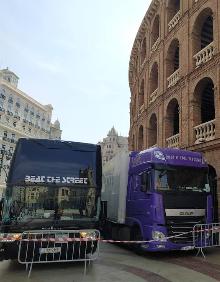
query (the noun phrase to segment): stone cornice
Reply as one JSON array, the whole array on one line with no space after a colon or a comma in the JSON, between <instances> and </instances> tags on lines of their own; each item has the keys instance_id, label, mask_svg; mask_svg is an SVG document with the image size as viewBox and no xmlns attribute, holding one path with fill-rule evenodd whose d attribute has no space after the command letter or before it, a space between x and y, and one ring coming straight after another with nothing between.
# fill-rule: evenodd
<instances>
[{"instance_id":1,"label":"stone cornice","mask_svg":"<svg viewBox=\"0 0 220 282\"><path fill-rule=\"evenodd\" d=\"M135 62L135 57L137 54L139 50L140 43L142 40L144 36L147 31L149 24L152 18L156 13L160 4L161 0L152 0L152 1L144 17L140 26L133 45L130 57L129 68L129 84L131 89L132 87L132 75Z\"/></svg>"},{"instance_id":2,"label":"stone cornice","mask_svg":"<svg viewBox=\"0 0 220 282\"><path fill-rule=\"evenodd\" d=\"M219 149L220 147L220 138L216 138L216 139L204 142L205 143L198 144L194 144L187 146L188 151L189 150L193 150L192 151L194 150L203 152L203 151L205 152L212 151L216 149Z\"/></svg>"},{"instance_id":3,"label":"stone cornice","mask_svg":"<svg viewBox=\"0 0 220 282\"><path fill-rule=\"evenodd\" d=\"M191 16L196 12L207 2L209 1L207 0L202 0L198 1L195 3L194 4L190 10L189 11L189 15Z\"/></svg>"}]
</instances>

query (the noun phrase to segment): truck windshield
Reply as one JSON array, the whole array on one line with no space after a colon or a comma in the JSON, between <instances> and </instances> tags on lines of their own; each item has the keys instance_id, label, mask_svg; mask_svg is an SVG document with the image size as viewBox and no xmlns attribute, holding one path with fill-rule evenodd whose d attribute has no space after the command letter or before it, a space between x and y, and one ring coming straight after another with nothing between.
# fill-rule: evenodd
<instances>
[{"instance_id":1,"label":"truck windshield","mask_svg":"<svg viewBox=\"0 0 220 282\"><path fill-rule=\"evenodd\" d=\"M210 192L210 187L208 181L208 176L207 169L205 168L183 167L179 167L169 166L171 167L156 169L155 172L155 182L156 190L168 190L172 191L177 190L185 191L206 192Z\"/></svg>"},{"instance_id":2,"label":"truck windshield","mask_svg":"<svg viewBox=\"0 0 220 282\"><path fill-rule=\"evenodd\" d=\"M96 202L97 197L96 192L97 189L93 187L73 187L69 186L65 187L49 186L32 186L13 186L7 191L9 192L5 199L3 217L3 223L14 223L12 222L21 223L38 221L65 220L71 220L96 217L97 210L96 207L97 203Z\"/></svg>"}]
</instances>

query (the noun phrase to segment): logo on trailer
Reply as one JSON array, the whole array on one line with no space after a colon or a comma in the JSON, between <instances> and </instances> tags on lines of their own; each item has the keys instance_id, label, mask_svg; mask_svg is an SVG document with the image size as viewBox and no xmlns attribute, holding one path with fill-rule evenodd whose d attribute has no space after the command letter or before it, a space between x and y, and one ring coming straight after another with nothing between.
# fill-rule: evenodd
<instances>
[{"instance_id":1,"label":"logo on trailer","mask_svg":"<svg viewBox=\"0 0 220 282\"><path fill-rule=\"evenodd\" d=\"M53 183L70 184L88 184L88 178L72 177L73 176L69 177L51 176L33 176L26 175L25 178L25 183Z\"/></svg>"},{"instance_id":2,"label":"logo on trailer","mask_svg":"<svg viewBox=\"0 0 220 282\"><path fill-rule=\"evenodd\" d=\"M155 158L162 160L164 160L165 162L165 157L163 153L159 151L154 151L154 154Z\"/></svg>"}]
</instances>

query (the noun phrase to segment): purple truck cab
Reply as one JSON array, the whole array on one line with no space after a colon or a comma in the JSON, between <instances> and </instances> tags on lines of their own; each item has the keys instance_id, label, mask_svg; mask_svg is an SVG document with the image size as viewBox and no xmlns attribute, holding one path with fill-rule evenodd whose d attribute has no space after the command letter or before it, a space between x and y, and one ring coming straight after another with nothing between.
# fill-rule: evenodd
<instances>
[{"instance_id":1,"label":"purple truck cab","mask_svg":"<svg viewBox=\"0 0 220 282\"><path fill-rule=\"evenodd\" d=\"M107 204L107 232L112 239L123 240L141 240L150 242L138 245L142 250L151 251L186 250L191 249L193 244L193 239L192 232L194 225L198 224L209 223L213 222L213 203L208 180L208 166L201 153L175 149L171 149L151 148L141 152L123 153L110 161L103 169L103 198Z\"/></svg>"}]
</instances>

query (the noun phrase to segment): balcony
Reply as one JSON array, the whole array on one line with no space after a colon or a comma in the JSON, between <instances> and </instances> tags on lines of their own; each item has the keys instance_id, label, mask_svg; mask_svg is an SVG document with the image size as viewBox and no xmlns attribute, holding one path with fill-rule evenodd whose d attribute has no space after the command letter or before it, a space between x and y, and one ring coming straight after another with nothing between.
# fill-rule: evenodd
<instances>
[{"instance_id":1,"label":"balcony","mask_svg":"<svg viewBox=\"0 0 220 282\"><path fill-rule=\"evenodd\" d=\"M195 59L196 63L196 68L212 59L213 55L214 57L215 49L214 42L211 42L211 43L200 51L195 55L192 57Z\"/></svg>"},{"instance_id":2,"label":"balcony","mask_svg":"<svg viewBox=\"0 0 220 282\"><path fill-rule=\"evenodd\" d=\"M151 52L153 52L157 50L160 40L159 36L153 45L151 49Z\"/></svg>"},{"instance_id":3,"label":"balcony","mask_svg":"<svg viewBox=\"0 0 220 282\"><path fill-rule=\"evenodd\" d=\"M11 111L7 110L7 115L12 116L13 116L13 113Z\"/></svg>"},{"instance_id":4,"label":"balcony","mask_svg":"<svg viewBox=\"0 0 220 282\"><path fill-rule=\"evenodd\" d=\"M180 136L181 135L177 134L175 135L174 135L166 139L168 149L169 148L179 148L179 142Z\"/></svg>"},{"instance_id":5,"label":"balcony","mask_svg":"<svg viewBox=\"0 0 220 282\"><path fill-rule=\"evenodd\" d=\"M205 123L199 125L195 127L194 127L196 138L195 144L199 144L203 142L210 141L214 139L215 139L215 120L212 120Z\"/></svg>"},{"instance_id":6,"label":"balcony","mask_svg":"<svg viewBox=\"0 0 220 282\"><path fill-rule=\"evenodd\" d=\"M147 58L145 58L141 64L140 67L140 72L142 72L144 68L145 64L147 60Z\"/></svg>"},{"instance_id":7,"label":"balcony","mask_svg":"<svg viewBox=\"0 0 220 282\"><path fill-rule=\"evenodd\" d=\"M179 10L176 14L168 24L168 28L169 32L177 25L179 21L181 16L181 12Z\"/></svg>"},{"instance_id":8,"label":"balcony","mask_svg":"<svg viewBox=\"0 0 220 282\"><path fill-rule=\"evenodd\" d=\"M158 96L158 87L154 92L150 94L150 96L149 103L153 103L156 99Z\"/></svg>"},{"instance_id":9,"label":"balcony","mask_svg":"<svg viewBox=\"0 0 220 282\"><path fill-rule=\"evenodd\" d=\"M20 115L19 117L16 113L13 118L15 119L13 120L20 120Z\"/></svg>"},{"instance_id":10,"label":"balcony","mask_svg":"<svg viewBox=\"0 0 220 282\"><path fill-rule=\"evenodd\" d=\"M168 84L168 88L173 86L179 81L180 77L180 69L177 69L171 76L167 78Z\"/></svg>"},{"instance_id":11,"label":"balcony","mask_svg":"<svg viewBox=\"0 0 220 282\"><path fill-rule=\"evenodd\" d=\"M4 136L3 135L2 140L7 142L11 142L11 139L6 136Z\"/></svg>"},{"instance_id":12,"label":"balcony","mask_svg":"<svg viewBox=\"0 0 220 282\"><path fill-rule=\"evenodd\" d=\"M144 111L144 104L142 104L139 109L138 114L138 118Z\"/></svg>"}]
</instances>

